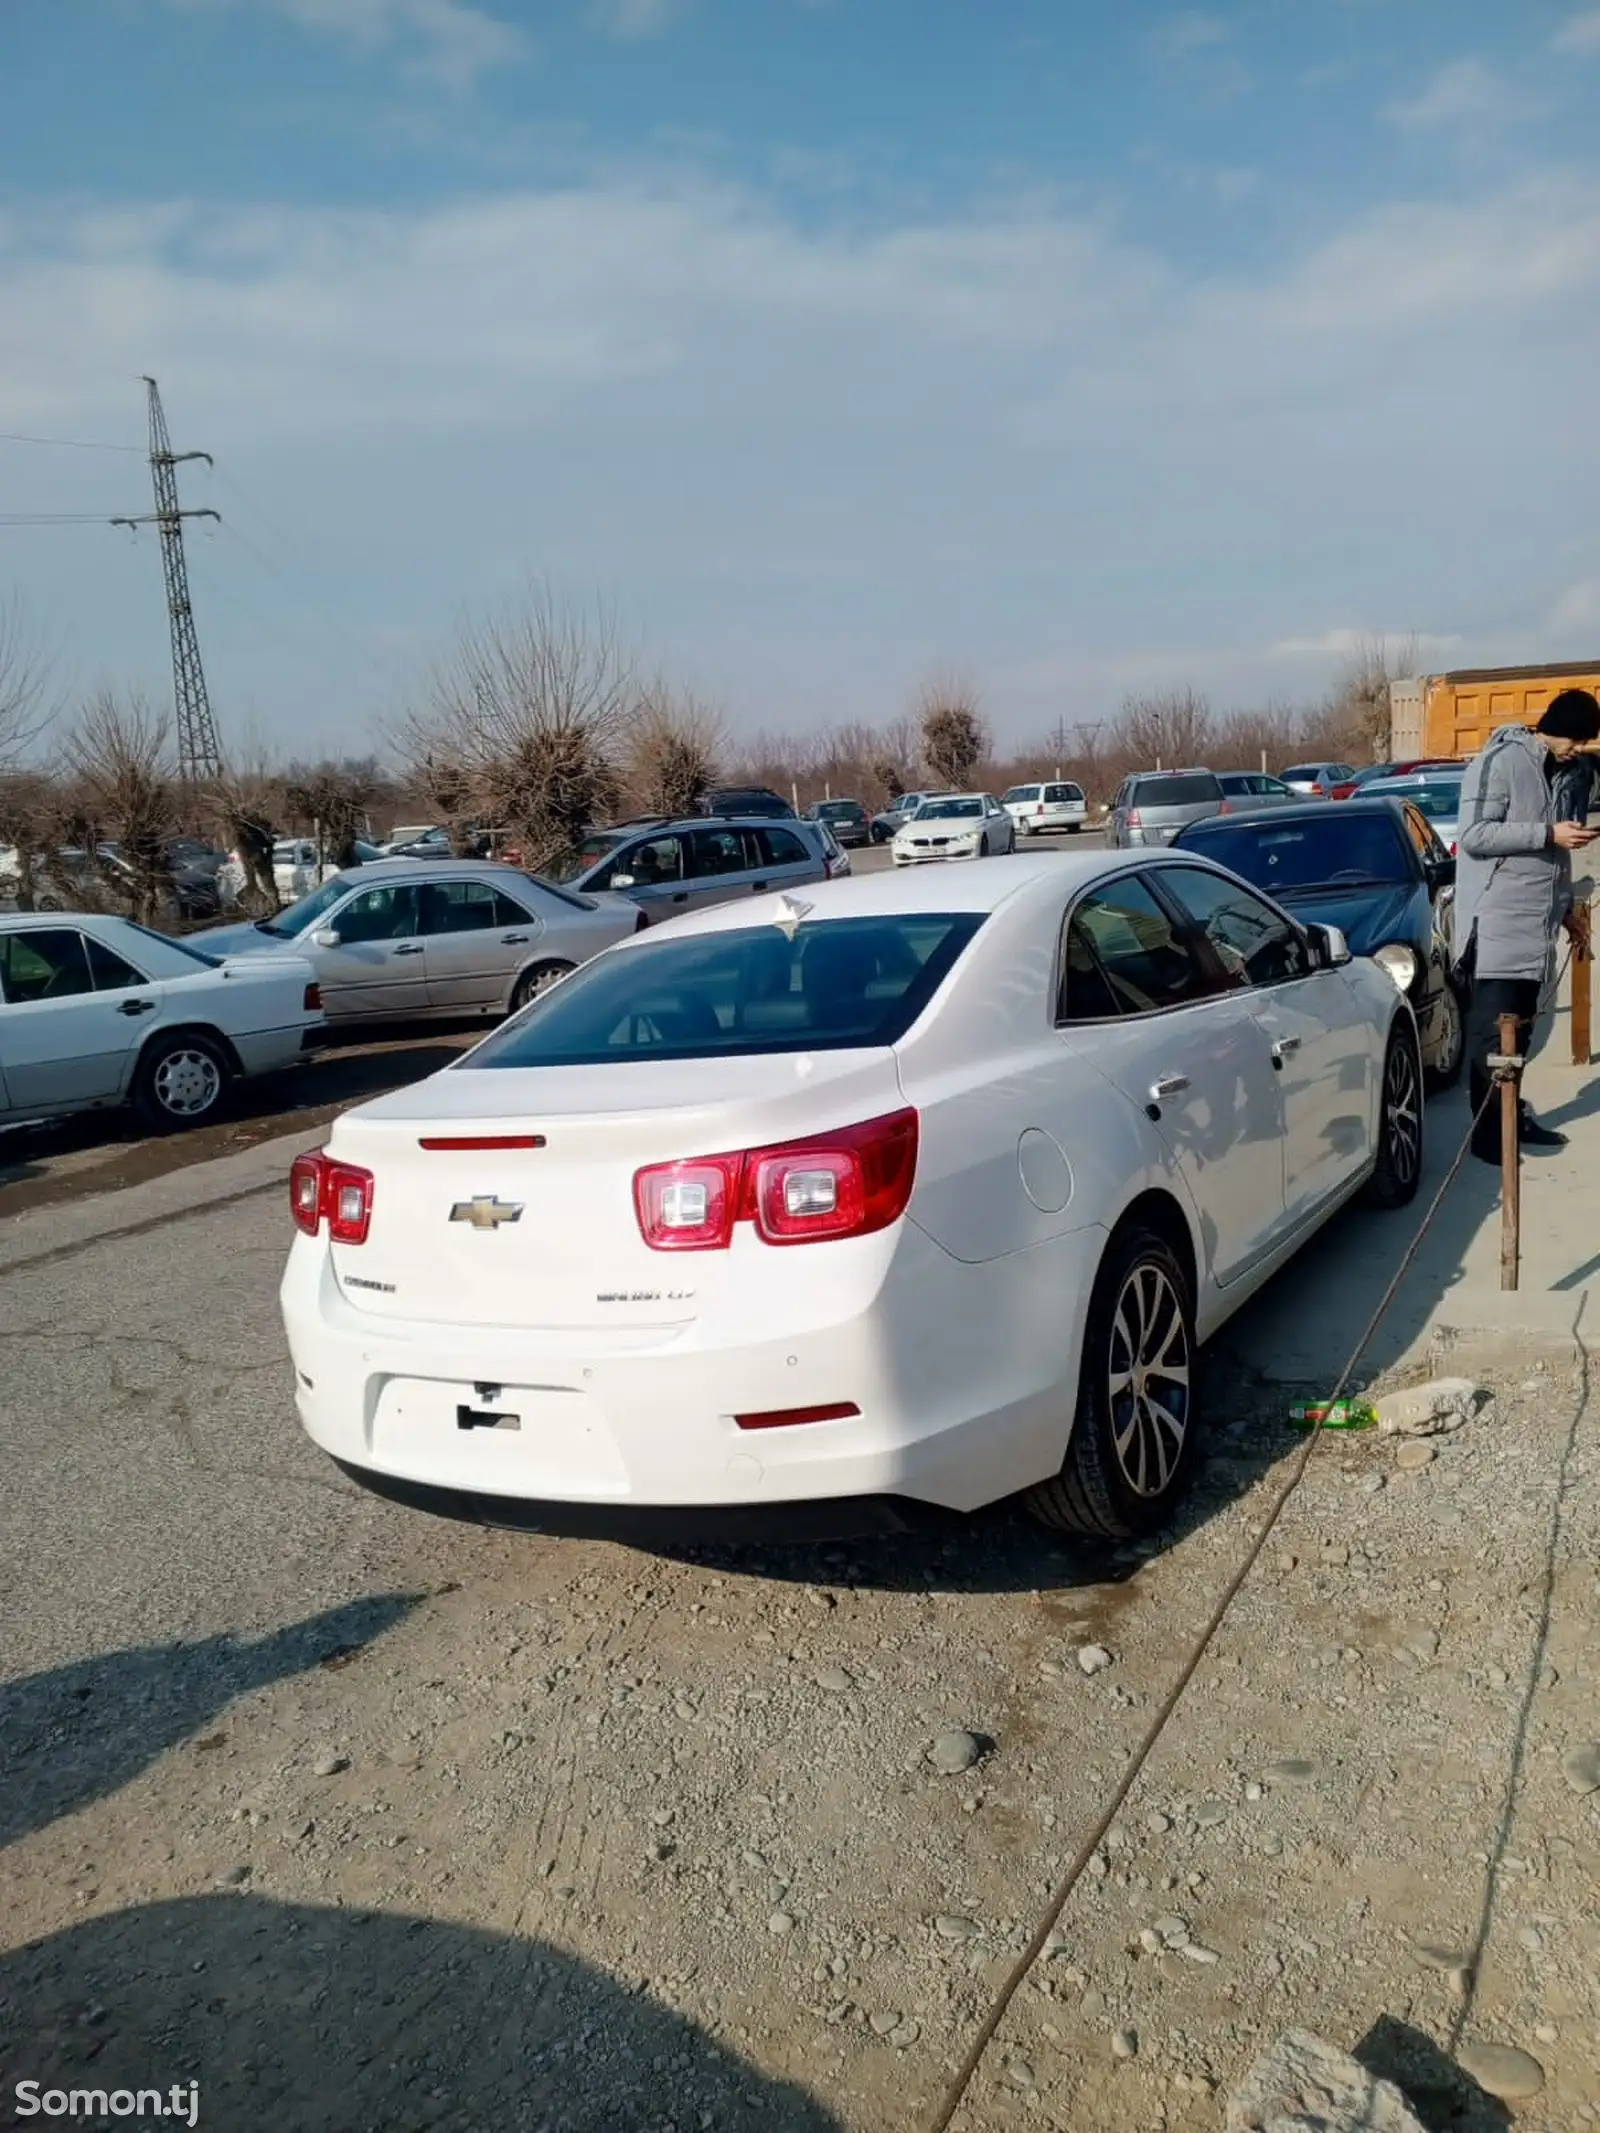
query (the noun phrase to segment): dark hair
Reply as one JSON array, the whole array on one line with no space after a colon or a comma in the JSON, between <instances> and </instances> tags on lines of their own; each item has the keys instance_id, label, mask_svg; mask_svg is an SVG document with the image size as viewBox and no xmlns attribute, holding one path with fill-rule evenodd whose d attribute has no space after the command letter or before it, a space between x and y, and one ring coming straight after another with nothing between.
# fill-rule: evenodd
<instances>
[{"instance_id":1,"label":"dark hair","mask_svg":"<svg viewBox=\"0 0 1600 2133\"><path fill-rule=\"evenodd\" d=\"M1592 692L1580 688L1570 688L1557 693L1538 722L1537 731L1548 736L1581 743L1595 740L1600 734L1600 704Z\"/></svg>"}]
</instances>

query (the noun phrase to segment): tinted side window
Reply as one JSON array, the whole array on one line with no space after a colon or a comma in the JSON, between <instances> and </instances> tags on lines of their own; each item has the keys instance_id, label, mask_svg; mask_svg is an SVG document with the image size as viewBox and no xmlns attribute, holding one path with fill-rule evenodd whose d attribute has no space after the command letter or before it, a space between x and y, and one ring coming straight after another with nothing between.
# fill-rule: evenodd
<instances>
[{"instance_id":1,"label":"tinted side window","mask_svg":"<svg viewBox=\"0 0 1600 2133\"><path fill-rule=\"evenodd\" d=\"M1089 937L1079 917L1074 916L1066 928L1056 1020L1060 1023L1096 1021L1114 1018L1119 1011L1116 997L1090 943Z\"/></svg>"},{"instance_id":2,"label":"tinted side window","mask_svg":"<svg viewBox=\"0 0 1600 2133\"><path fill-rule=\"evenodd\" d=\"M494 925L498 927L517 927L527 925L532 914L515 900L503 892L494 891Z\"/></svg>"},{"instance_id":3,"label":"tinted side window","mask_svg":"<svg viewBox=\"0 0 1600 2133\"><path fill-rule=\"evenodd\" d=\"M71 928L40 928L7 933L0 937L0 968L8 1001L19 1004L61 999L89 993L93 988L83 935Z\"/></svg>"},{"instance_id":4,"label":"tinted side window","mask_svg":"<svg viewBox=\"0 0 1600 2133\"><path fill-rule=\"evenodd\" d=\"M691 872L696 877L718 876L745 872L746 864L742 836L738 831L729 829L695 830L692 834Z\"/></svg>"},{"instance_id":5,"label":"tinted side window","mask_svg":"<svg viewBox=\"0 0 1600 2133\"><path fill-rule=\"evenodd\" d=\"M1426 864L1445 856L1442 844L1426 819L1416 807L1408 804L1401 809L1405 826L1421 860Z\"/></svg>"},{"instance_id":6,"label":"tinted side window","mask_svg":"<svg viewBox=\"0 0 1600 2133\"><path fill-rule=\"evenodd\" d=\"M487 930L499 923L495 915L495 893L488 884L469 881L426 884L421 893L423 931L430 935Z\"/></svg>"},{"instance_id":7,"label":"tinted side window","mask_svg":"<svg viewBox=\"0 0 1600 2133\"><path fill-rule=\"evenodd\" d=\"M1079 931L1103 977L1117 1012L1140 1013L1180 1006L1207 996L1214 989L1208 973L1193 947L1179 934L1165 909L1141 879L1124 878L1086 896L1077 908L1069 934ZM1071 969L1069 954L1068 989L1070 1009Z\"/></svg>"},{"instance_id":8,"label":"tinted side window","mask_svg":"<svg viewBox=\"0 0 1600 2133\"><path fill-rule=\"evenodd\" d=\"M127 961L93 936L84 936L94 988L99 991L118 990L144 985L147 981Z\"/></svg>"},{"instance_id":9,"label":"tinted side window","mask_svg":"<svg viewBox=\"0 0 1600 2133\"><path fill-rule=\"evenodd\" d=\"M635 886L647 886L680 880L684 875L684 840L675 834L642 841L625 848L619 855L613 872L630 876Z\"/></svg>"},{"instance_id":10,"label":"tinted side window","mask_svg":"<svg viewBox=\"0 0 1600 2133\"><path fill-rule=\"evenodd\" d=\"M777 866L801 865L807 863L811 856L799 838L786 829L771 827L756 832L758 843L763 849L762 864Z\"/></svg>"},{"instance_id":11,"label":"tinted side window","mask_svg":"<svg viewBox=\"0 0 1600 2133\"><path fill-rule=\"evenodd\" d=\"M416 884L398 884L366 891L354 897L338 914L333 922L342 944L411 939L419 932L419 896Z\"/></svg>"},{"instance_id":12,"label":"tinted side window","mask_svg":"<svg viewBox=\"0 0 1600 2133\"><path fill-rule=\"evenodd\" d=\"M1163 869L1160 885L1195 922L1217 956L1231 985L1272 985L1310 974L1309 954L1301 936L1284 916L1242 887L1196 868Z\"/></svg>"}]
</instances>

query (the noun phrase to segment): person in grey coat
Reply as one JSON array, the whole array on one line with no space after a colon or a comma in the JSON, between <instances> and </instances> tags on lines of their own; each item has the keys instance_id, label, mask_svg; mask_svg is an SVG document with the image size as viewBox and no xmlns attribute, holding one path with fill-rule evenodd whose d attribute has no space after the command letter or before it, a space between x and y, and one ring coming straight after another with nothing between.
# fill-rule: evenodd
<instances>
[{"instance_id":1,"label":"person in grey coat","mask_svg":"<svg viewBox=\"0 0 1600 2133\"><path fill-rule=\"evenodd\" d=\"M1466 1029L1474 1126L1472 1153L1497 1165L1501 1159L1501 1114L1497 1105L1482 1111L1493 1081L1487 1061L1499 1050L1499 1016L1510 1013L1518 1018L1518 1053L1526 1057L1541 989L1546 979L1557 933L1563 925L1576 936L1571 893L1571 852L1589 843L1592 835L1582 823L1558 819L1553 779L1559 765L1594 750L1600 733L1600 703L1587 691L1572 689L1557 694L1534 729L1511 725L1499 728L1468 766L1462 784L1453 944L1457 975L1471 986ZM1521 1106L1519 1139L1523 1145L1560 1146L1565 1137L1540 1123Z\"/></svg>"}]
</instances>

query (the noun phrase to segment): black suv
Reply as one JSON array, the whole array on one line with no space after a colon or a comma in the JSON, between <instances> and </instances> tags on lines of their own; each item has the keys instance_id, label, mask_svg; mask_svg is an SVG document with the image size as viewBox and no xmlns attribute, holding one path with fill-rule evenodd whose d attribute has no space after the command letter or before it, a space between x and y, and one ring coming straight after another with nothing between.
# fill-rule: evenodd
<instances>
[{"instance_id":1,"label":"black suv","mask_svg":"<svg viewBox=\"0 0 1600 2133\"><path fill-rule=\"evenodd\" d=\"M718 788L708 793L699 804L699 812L706 815L793 819L796 811L791 803L769 788Z\"/></svg>"}]
</instances>

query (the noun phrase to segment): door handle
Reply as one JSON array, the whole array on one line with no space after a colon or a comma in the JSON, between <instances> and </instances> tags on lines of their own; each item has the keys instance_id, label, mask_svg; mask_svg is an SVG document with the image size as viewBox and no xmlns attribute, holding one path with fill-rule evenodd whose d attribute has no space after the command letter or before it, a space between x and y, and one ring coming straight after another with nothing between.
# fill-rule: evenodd
<instances>
[{"instance_id":1,"label":"door handle","mask_svg":"<svg viewBox=\"0 0 1600 2133\"><path fill-rule=\"evenodd\" d=\"M425 952L421 943L404 943L395 947L394 954L398 956L418 955Z\"/></svg>"},{"instance_id":2,"label":"door handle","mask_svg":"<svg viewBox=\"0 0 1600 2133\"><path fill-rule=\"evenodd\" d=\"M681 891L673 894L671 901L677 904L682 904L688 901L688 891Z\"/></svg>"},{"instance_id":3,"label":"door handle","mask_svg":"<svg viewBox=\"0 0 1600 2133\"><path fill-rule=\"evenodd\" d=\"M1273 1041L1271 1048L1271 1054L1275 1065L1281 1065L1284 1059L1299 1051L1303 1040L1297 1036L1289 1036Z\"/></svg>"},{"instance_id":4,"label":"door handle","mask_svg":"<svg viewBox=\"0 0 1600 2133\"><path fill-rule=\"evenodd\" d=\"M752 893L761 893L766 891L769 886L769 882L764 881L757 881L752 884Z\"/></svg>"},{"instance_id":5,"label":"door handle","mask_svg":"<svg viewBox=\"0 0 1600 2133\"><path fill-rule=\"evenodd\" d=\"M155 1011L156 1005L154 1001L139 999L127 999L119 1004L118 1012L126 1016L132 1017Z\"/></svg>"},{"instance_id":6,"label":"door handle","mask_svg":"<svg viewBox=\"0 0 1600 2133\"><path fill-rule=\"evenodd\" d=\"M1149 1095L1152 1103L1158 1103L1190 1088L1190 1078L1183 1074L1174 1074L1159 1078L1150 1085Z\"/></svg>"},{"instance_id":7,"label":"door handle","mask_svg":"<svg viewBox=\"0 0 1600 2133\"><path fill-rule=\"evenodd\" d=\"M524 933L511 933L501 937L501 945L523 945L528 943L532 937Z\"/></svg>"}]
</instances>

